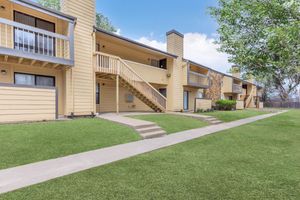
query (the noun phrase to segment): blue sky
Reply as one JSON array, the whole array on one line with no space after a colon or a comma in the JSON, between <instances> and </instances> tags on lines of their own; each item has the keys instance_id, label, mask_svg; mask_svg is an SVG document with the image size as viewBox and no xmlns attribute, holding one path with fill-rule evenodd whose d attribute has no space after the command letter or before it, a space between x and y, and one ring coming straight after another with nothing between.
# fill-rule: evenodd
<instances>
[{"instance_id":1,"label":"blue sky","mask_svg":"<svg viewBox=\"0 0 300 200\"><path fill-rule=\"evenodd\" d=\"M216 37L218 25L209 14L208 7L217 5L217 0L190 0L186 1L180 0L127 0L96 0L97 7L96 10L102 13L109 18L113 25L119 30L121 35L162 50L166 50L166 32L174 28L185 35L185 57L194 61L215 69L226 73L231 65L227 62L228 55L217 52L218 45L214 44Z\"/></svg>"},{"instance_id":2,"label":"blue sky","mask_svg":"<svg viewBox=\"0 0 300 200\"><path fill-rule=\"evenodd\" d=\"M117 28L121 29L122 35L134 38L138 38L144 36L150 36L158 40L163 40L166 32L172 29L175 29L182 33L195 32L199 32L204 33L210 36L215 33L216 33L217 25L208 13L208 7L217 5L216 0L190 0L186 1L178 0L150 0L152 1L140 0L96 0L97 4L97 11L101 12L108 17Z\"/></svg>"}]
</instances>

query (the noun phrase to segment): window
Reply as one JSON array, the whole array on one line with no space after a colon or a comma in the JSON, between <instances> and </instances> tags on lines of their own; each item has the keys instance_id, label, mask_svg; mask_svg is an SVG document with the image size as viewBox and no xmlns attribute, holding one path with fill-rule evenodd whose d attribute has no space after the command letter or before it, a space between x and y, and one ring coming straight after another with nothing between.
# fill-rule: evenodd
<instances>
[{"instance_id":1,"label":"window","mask_svg":"<svg viewBox=\"0 0 300 200\"><path fill-rule=\"evenodd\" d=\"M167 97L167 89L165 88L160 88L159 91L164 97Z\"/></svg>"},{"instance_id":2,"label":"window","mask_svg":"<svg viewBox=\"0 0 300 200\"><path fill-rule=\"evenodd\" d=\"M55 86L54 79L53 77L41 76L36 76L36 85L41 86Z\"/></svg>"},{"instance_id":3,"label":"window","mask_svg":"<svg viewBox=\"0 0 300 200\"><path fill-rule=\"evenodd\" d=\"M167 59L161 59L159 62L159 68L166 69L167 69Z\"/></svg>"},{"instance_id":4,"label":"window","mask_svg":"<svg viewBox=\"0 0 300 200\"><path fill-rule=\"evenodd\" d=\"M48 36L40 34L19 28L14 28L14 48L20 50L28 52L43 54L44 55L55 56L55 38ZM55 32L55 24L35 17L22 13L15 11L14 14L14 21L30 26L52 32Z\"/></svg>"},{"instance_id":5,"label":"window","mask_svg":"<svg viewBox=\"0 0 300 200\"><path fill-rule=\"evenodd\" d=\"M150 59L150 65L154 67L159 67L159 61L155 59Z\"/></svg>"},{"instance_id":6,"label":"window","mask_svg":"<svg viewBox=\"0 0 300 200\"><path fill-rule=\"evenodd\" d=\"M21 73L16 73L14 74L15 84L21 85L36 86L40 86L55 87L55 77L49 76L37 75Z\"/></svg>"},{"instance_id":7,"label":"window","mask_svg":"<svg viewBox=\"0 0 300 200\"><path fill-rule=\"evenodd\" d=\"M17 74L16 72L15 77L15 84L25 85L29 85L34 86L35 84L35 77L34 75L26 74Z\"/></svg>"},{"instance_id":8,"label":"window","mask_svg":"<svg viewBox=\"0 0 300 200\"><path fill-rule=\"evenodd\" d=\"M96 104L100 104L100 83L97 83L96 88Z\"/></svg>"}]
</instances>

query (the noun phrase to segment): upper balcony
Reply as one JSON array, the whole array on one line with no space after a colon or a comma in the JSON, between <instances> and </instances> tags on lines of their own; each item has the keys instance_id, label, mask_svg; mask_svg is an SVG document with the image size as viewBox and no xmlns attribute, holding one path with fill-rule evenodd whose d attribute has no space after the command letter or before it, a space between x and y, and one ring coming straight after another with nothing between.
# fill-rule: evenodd
<instances>
[{"instance_id":1,"label":"upper balcony","mask_svg":"<svg viewBox=\"0 0 300 200\"><path fill-rule=\"evenodd\" d=\"M187 86L190 86L200 88L208 88L210 85L210 80L208 75L209 71L210 70L198 64L188 61L187 73L186 80Z\"/></svg>"},{"instance_id":2,"label":"upper balcony","mask_svg":"<svg viewBox=\"0 0 300 200\"><path fill-rule=\"evenodd\" d=\"M109 61L114 62L112 58L117 57L123 61L127 65L138 74L146 81L152 84L160 86L164 86L168 84L169 67L173 65L173 61L176 56L163 51L158 50L127 38L120 36L116 34L105 31L101 29L95 28L95 64L103 62L102 66L113 66L113 63L104 63ZM96 71L102 73L98 77L105 77L105 73L113 73L104 67L103 67L101 68L96 68Z\"/></svg>"},{"instance_id":3,"label":"upper balcony","mask_svg":"<svg viewBox=\"0 0 300 200\"><path fill-rule=\"evenodd\" d=\"M232 83L234 84L231 86L233 86L232 89L232 93L238 93L239 94L243 92L242 90L242 86L239 84Z\"/></svg>"},{"instance_id":4,"label":"upper balcony","mask_svg":"<svg viewBox=\"0 0 300 200\"><path fill-rule=\"evenodd\" d=\"M196 72L190 71L188 73L188 85L196 87L204 88L208 88L210 84L209 77L206 75L201 74Z\"/></svg>"},{"instance_id":5,"label":"upper balcony","mask_svg":"<svg viewBox=\"0 0 300 200\"><path fill-rule=\"evenodd\" d=\"M2 7L0 21L0 61L7 63L11 63L24 64L34 66L51 67L56 68L70 66L74 66L74 29L75 19L65 18L58 13L54 13L46 9L40 9L43 7L33 7L37 4L20 1L4 1Z\"/></svg>"}]
</instances>

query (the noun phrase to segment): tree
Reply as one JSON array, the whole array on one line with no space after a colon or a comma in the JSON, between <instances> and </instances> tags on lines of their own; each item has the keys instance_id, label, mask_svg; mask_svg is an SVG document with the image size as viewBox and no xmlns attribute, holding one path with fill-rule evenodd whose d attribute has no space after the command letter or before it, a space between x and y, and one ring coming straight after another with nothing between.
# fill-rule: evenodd
<instances>
[{"instance_id":1,"label":"tree","mask_svg":"<svg viewBox=\"0 0 300 200\"><path fill-rule=\"evenodd\" d=\"M38 4L39 3L45 7L50 8L56 10L60 10L60 0L38 0Z\"/></svg>"},{"instance_id":2,"label":"tree","mask_svg":"<svg viewBox=\"0 0 300 200\"><path fill-rule=\"evenodd\" d=\"M107 17L100 13L96 13L96 26L97 28L101 28L107 31L112 32L117 32L116 28L112 25L110 21Z\"/></svg>"},{"instance_id":3,"label":"tree","mask_svg":"<svg viewBox=\"0 0 300 200\"><path fill-rule=\"evenodd\" d=\"M116 32L117 30L112 24L108 18L102 14L100 13L96 13L96 27L99 28L103 29L110 32ZM56 10L60 10L60 0L38 0L38 4L39 3L44 6L48 8L54 9Z\"/></svg>"},{"instance_id":4,"label":"tree","mask_svg":"<svg viewBox=\"0 0 300 200\"><path fill-rule=\"evenodd\" d=\"M300 0L219 0L219 6L210 9L211 14L217 21L219 25L218 31L220 38L218 42L221 46L219 50L230 55L229 61L236 64L242 72L253 75L255 77L268 77L268 80L272 87L277 90L280 96L283 101L287 100L290 94L294 92L300 84L300 47L299 43L300 39Z\"/></svg>"}]
</instances>

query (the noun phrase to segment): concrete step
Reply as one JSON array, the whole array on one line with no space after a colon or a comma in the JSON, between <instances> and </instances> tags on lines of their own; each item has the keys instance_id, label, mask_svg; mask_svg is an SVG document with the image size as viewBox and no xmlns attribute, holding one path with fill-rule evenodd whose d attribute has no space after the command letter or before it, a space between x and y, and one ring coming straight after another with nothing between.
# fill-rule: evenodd
<instances>
[{"instance_id":1,"label":"concrete step","mask_svg":"<svg viewBox=\"0 0 300 200\"><path fill-rule=\"evenodd\" d=\"M210 121L211 124L219 124L224 122L217 120L216 120L214 121Z\"/></svg>"},{"instance_id":2,"label":"concrete step","mask_svg":"<svg viewBox=\"0 0 300 200\"><path fill-rule=\"evenodd\" d=\"M142 134L145 133L153 132L157 131L162 130L159 126L153 125L155 126L151 126L149 127L136 129L136 131Z\"/></svg>"},{"instance_id":3,"label":"concrete step","mask_svg":"<svg viewBox=\"0 0 300 200\"><path fill-rule=\"evenodd\" d=\"M161 130L157 131L155 131L147 133L145 133L141 134L142 138L144 139L148 139L160 137L164 136L166 133L165 131Z\"/></svg>"},{"instance_id":4,"label":"concrete step","mask_svg":"<svg viewBox=\"0 0 300 200\"><path fill-rule=\"evenodd\" d=\"M145 128L149 128L154 126L158 126L157 125L153 123L149 123L147 124L134 126L133 128L136 130Z\"/></svg>"},{"instance_id":5,"label":"concrete step","mask_svg":"<svg viewBox=\"0 0 300 200\"><path fill-rule=\"evenodd\" d=\"M211 117L210 118L206 118L203 120L209 121L213 121L218 119Z\"/></svg>"}]
</instances>

